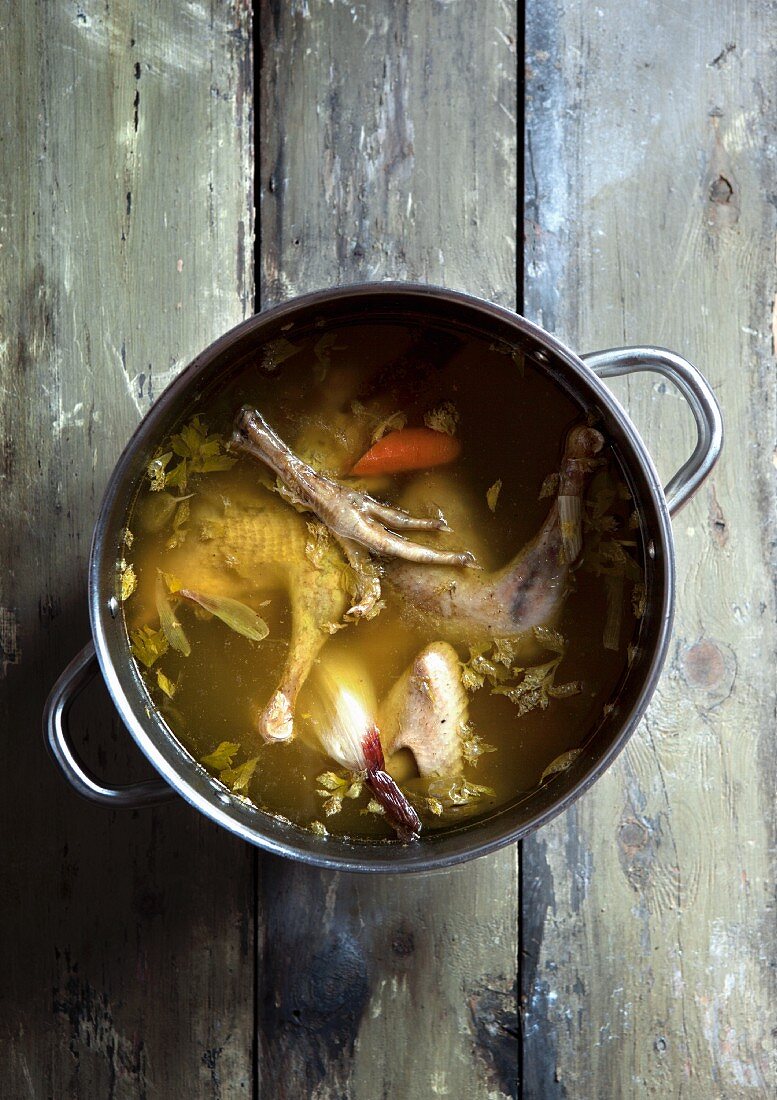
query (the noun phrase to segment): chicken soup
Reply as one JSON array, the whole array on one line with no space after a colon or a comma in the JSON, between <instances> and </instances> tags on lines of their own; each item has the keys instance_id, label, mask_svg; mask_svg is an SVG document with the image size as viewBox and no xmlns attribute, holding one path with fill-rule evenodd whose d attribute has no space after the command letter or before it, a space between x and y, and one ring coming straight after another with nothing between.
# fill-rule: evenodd
<instances>
[{"instance_id":1,"label":"chicken soup","mask_svg":"<svg viewBox=\"0 0 777 1100\"><path fill-rule=\"evenodd\" d=\"M458 826L528 794L572 762L613 698L627 667L644 604L639 523L615 456L600 429L540 366L516 349L441 327L355 322L330 329L315 328L269 342L184 419L151 459L127 522L118 579L130 648L153 704L190 754L236 796L320 834L411 842L423 832Z\"/></svg>"}]
</instances>

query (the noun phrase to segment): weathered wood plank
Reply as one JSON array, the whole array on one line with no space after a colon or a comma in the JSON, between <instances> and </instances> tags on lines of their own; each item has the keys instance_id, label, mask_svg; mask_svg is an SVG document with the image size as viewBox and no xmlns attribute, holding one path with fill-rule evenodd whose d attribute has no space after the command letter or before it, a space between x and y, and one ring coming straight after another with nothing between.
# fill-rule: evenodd
<instances>
[{"instance_id":1,"label":"weathered wood plank","mask_svg":"<svg viewBox=\"0 0 777 1100\"><path fill-rule=\"evenodd\" d=\"M677 348L709 373L723 405L730 443L712 480L677 520L678 612L671 658L648 717L619 762L571 812L525 845L524 926L529 965L524 986L526 1095L539 1098L660 1095L697 1098L772 1095L777 1081L773 1024L777 930L774 920L775 842L775 507L774 187L775 6L770 2L665 4L529 0L527 27L527 312L581 349L647 340ZM692 441L688 418L669 387L641 382L618 388L667 476L686 454Z\"/></svg>"},{"instance_id":2,"label":"weathered wood plank","mask_svg":"<svg viewBox=\"0 0 777 1100\"><path fill-rule=\"evenodd\" d=\"M63 666L88 637L84 575L90 533L106 478L134 423L191 355L252 308L251 65L250 12L244 2L130 4L117 0L2 5L0 40L5 101L0 124L0 330L0 413L3 453L0 501L0 726L4 732L3 836L7 838L2 875L2 1095L12 1097L244 1096L251 1090L253 853L180 804L141 814L114 812L84 804L63 784L46 757L39 730L44 695ZM80 713L90 753L109 777L126 777L134 756L96 694Z\"/></svg>"},{"instance_id":3,"label":"weathered wood plank","mask_svg":"<svg viewBox=\"0 0 777 1100\"><path fill-rule=\"evenodd\" d=\"M394 276L459 286L512 305L515 297L516 126L516 15L513 5L492 0L475 5L431 5L385 0L347 4L314 1L300 5L263 4L261 30L261 263L263 304L322 286ZM263 859L259 908L265 936L259 971L260 1096L267 1097L483 1097L517 1096L516 983L517 957L517 873L515 849L447 875L398 880L320 873L281 861Z\"/></svg>"}]
</instances>

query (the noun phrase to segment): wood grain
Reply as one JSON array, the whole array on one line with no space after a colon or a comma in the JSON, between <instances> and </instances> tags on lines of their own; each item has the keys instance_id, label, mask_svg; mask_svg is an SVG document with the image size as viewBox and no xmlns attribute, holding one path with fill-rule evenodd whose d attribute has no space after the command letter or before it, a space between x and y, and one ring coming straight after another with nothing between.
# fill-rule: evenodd
<instances>
[{"instance_id":1,"label":"wood grain","mask_svg":"<svg viewBox=\"0 0 777 1100\"><path fill-rule=\"evenodd\" d=\"M525 845L524 938L528 962L524 986L526 1097L734 1097L775 1094L775 835L775 500L774 192L776 37L773 3L632 4L529 0L527 21L527 312L581 350L626 343L653 342L678 349L707 372L722 402L729 444L713 478L675 521L678 571L677 616L672 653L649 714L620 760L568 814ZM667 477L692 446L690 420L670 386L642 381L617 387Z\"/></svg>"},{"instance_id":2,"label":"wood grain","mask_svg":"<svg viewBox=\"0 0 777 1100\"><path fill-rule=\"evenodd\" d=\"M516 126L516 14L513 5L490 0L473 6L381 1L347 4L312 1L301 5L263 4L261 28L261 296L264 306L302 291L342 283L394 277L448 284L513 305L515 298ZM514 849L446 875L397 880L320 872L264 858L259 909L264 936L259 971L260 1096L265 1097L457 1097L517 1096L517 863Z\"/></svg>"},{"instance_id":3,"label":"wood grain","mask_svg":"<svg viewBox=\"0 0 777 1100\"><path fill-rule=\"evenodd\" d=\"M524 844L521 882L514 849L451 873L396 881L309 871L255 854L180 804L131 815L81 804L51 768L39 737L41 702L58 672L88 636L84 583L89 534L109 471L134 424L193 353L252 309L252 42L248 0L0 4L4 109L0 118L0 718L7 767L0 824L9 842L1 867L0 1094L11 1097L425 1097L746 1097L774 1092L775 918L775 478L775 23L773 2L686 4L527 0L526 313L580 349L654 340L685 353L711 376L725 411L729 447L712 480L677 520L678 614L670 660L648 717L619 762L566 816ZM263 305L321 286L392 276L447 284L515 304L518 19L513 3L265 1L261 11L260 279ZM617 387L668 478L692 445L691 421L669 386L643 379ZM98 690L75 712L85 754L106 777L121 780L144 771ZM519 1086L516 996L521 915L524 1082Z\"/></svg>"},{"instance_id":4,"label":"wood grain","mask_svg":"<svg viewBox=\"0 0 777 1100\"><path fill-rule=\"evenodd\" d=\"M42 702L55 677L88 637L85 567L91 530L108 473L138 418L194 353L251 310L251 25L246 3L81 2L2 5L0 43L5 98L0 135L0 417L3 443L0 503L0 726L4 733L2 835L9 839L2 863L2 1095L11 1097L247 1096L252 1074L253 854L180 803L144 813L112 812L80 802L57 774L45 754L40 729ZM108 778L124 779L139 766L97 688L77 716L88 755Z\"/></svg>"}]
</instances>

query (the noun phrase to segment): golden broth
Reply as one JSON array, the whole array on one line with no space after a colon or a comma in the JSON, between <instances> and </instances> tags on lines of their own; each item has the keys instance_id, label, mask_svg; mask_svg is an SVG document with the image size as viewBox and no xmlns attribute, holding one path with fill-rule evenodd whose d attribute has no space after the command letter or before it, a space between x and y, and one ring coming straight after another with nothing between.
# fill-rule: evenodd
<instances>
[{"instance_id":1,"label":"golden broth","mask_svg":"<svg viewBox=\"0 0 777 1100\"><path fill-rule=\"evenodd\" d=\"M584 417L569 397L546 375L507 348L496 348L479 338L403 325L349 324L323 336L321 330L259 349L254 362L227 381L216 397L181 422L198 413L207 430L228 439L234 414L245 402L255 406L286 443L310 461L342 475L362 452L350 453L349 424L367 418L368 432L400 410L412 425L423 423L423 414L449 401L457 412L461 455L437 474L405 473L363 483L378 499L397 505L412 482L423 500L424 479L444 479L468 500L468 521L487 546L488 568L501 566L538 532L553 501L539 496L545 477L557 470L566 432ZM290 625L289 598L282 589L258 575L253 592L241 597L260 613L270 631L263 641L252 641L184 601L175 609L192 649L187 657L170 647L147 666L137 662L150 696L177 738L200 762L225 742L238 747L229 758L211 762L210 770L261 808L304 826L322 822L330 833L385 839L394 835L383 817L367 810L369 794L344 799L340 811L327 816L319 776L327 771L344 774L305 733L307 705L304 687L295 712L300 735L289 743L264 744L256 731L256 716L277 686L286 655ZM630 579L622 589L623 611L616 650L603 647L608 580L585 569L591 531L557 627L568 643L555 682L580 682L580 692L521 714L509 697L492 694L488 685L470 695L469 712L475 733L495 749L464 770L469 781L493 790L460 810L422 815L424 830L444 828L490 811L535 788L551 761L584 743L624 673L637 626ZM258 463L240 456L230 469L190 474L186 483L153 492L148 479L140 488L128 525L123 605L128 632L159 629L156 589L160 570L187 584L187 549L200 538L198 509L204 499L238 509L275 481ZM322 654L352 654L370 670L377 699L382 698L414 657L436 634L408 619L384 585L385 608L373 621L352 623L328 639ZM631 504L608 447L604 453L609 486L618 485L605 527L636 563L640 535L629 521ZM493 512L488 504L487 491L499 480L502 486ZM173 453L158 478L168 477L182 456ZM585 513L594 517L596 487L593 483ZM187 508L168 501L187 496ZM238 769L256 758L256 768Z\"/></svg>"}]
</instances>

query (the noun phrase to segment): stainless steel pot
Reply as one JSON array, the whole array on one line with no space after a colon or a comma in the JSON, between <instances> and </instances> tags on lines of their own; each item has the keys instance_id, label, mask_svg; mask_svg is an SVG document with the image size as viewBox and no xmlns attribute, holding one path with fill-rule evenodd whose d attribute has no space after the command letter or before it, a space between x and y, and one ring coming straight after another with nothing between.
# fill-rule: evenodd
<instances>
[{"instance_id":1,"label":"stainless steel pot","mask_svg":"<svg viewBox=\"0 0 777 1100\"><path fill-rule=\"evenodd\" d=\"M94 802L127 807L150 805L178 794L226 829L264 849L327 868L362 871L418 871L446 867L502 847L550 820L580 796L614 759L636 727L656 687L667 650L674 609L674 553L670 517L690 499L715 464L722 446L722 423L716 399L700 372L677 354L650 346L603 351L580 357L542 329L506 309L464 294L420 285L380 283L314 293L259 314L225 334L195 359L163 394L138 427L111 476L94 533L89 569L89 602L93 639L62 673L45 704L44 728L53 756L76 791ZM235 797L191 757L152 708L129 653L124 627L115 596L116 563L127 513L152 452L194 402L208 392L223 374L238 369L261 344L315 322L336 326L358 319L424 322L451 326L519 347L585 409L597 412L617 453L641 517L647 602L635 655L609 714L604 716L571 768L510 804L471 824L428 836L411 845L369 843L319 837L255 809ZM655 372L673 382L688 403L696 423L698 440L691 456L663 489L642 439L624 410L599 379L643 371ZM132 737L163 779L120 787L105 787L79 760L67 724L71 703L99 670Z\"/></svg>"}]
</instances>

